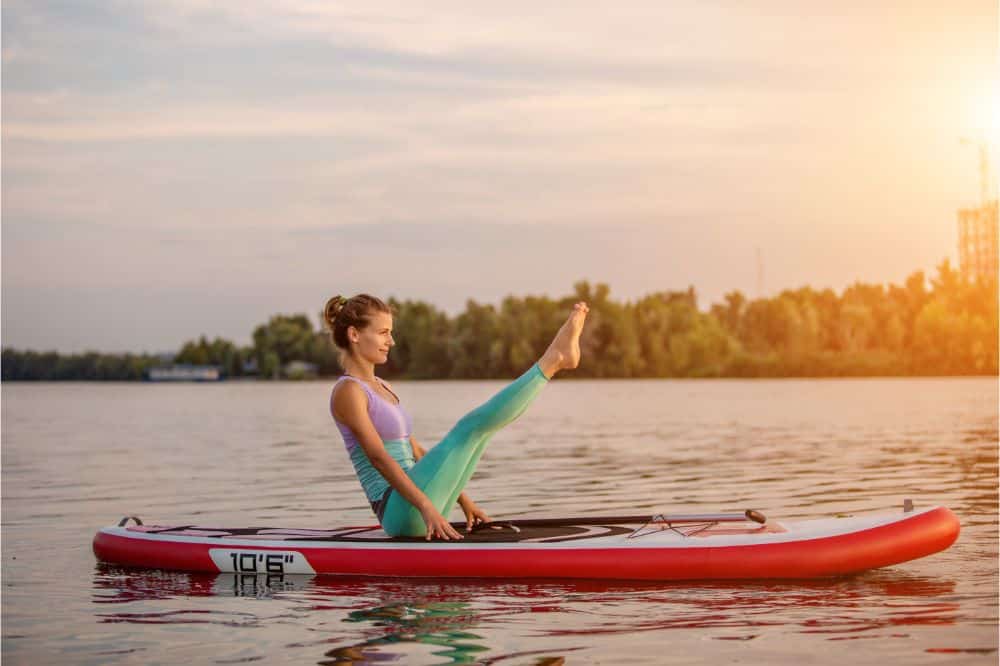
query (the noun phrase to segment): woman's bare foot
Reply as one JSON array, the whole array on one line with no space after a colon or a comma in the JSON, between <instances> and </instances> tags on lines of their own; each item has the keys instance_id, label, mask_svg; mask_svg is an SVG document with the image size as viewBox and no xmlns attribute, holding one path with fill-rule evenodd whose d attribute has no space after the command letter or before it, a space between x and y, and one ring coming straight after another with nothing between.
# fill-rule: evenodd
<instances>
[{"instance_id":1,"label":"woman's bare foot","mask_svg":"<svg viewBox=\"0 0 1000 666\"><path fill-rule=\"evenodd\" d=\"M573 306L573 310L552 341L544 354L537 363L545 376L551 379L559 370L576 368L579 363L581 354L579 340L589 308L584 302L578 302Z\"/></svg>"}]
</instances>

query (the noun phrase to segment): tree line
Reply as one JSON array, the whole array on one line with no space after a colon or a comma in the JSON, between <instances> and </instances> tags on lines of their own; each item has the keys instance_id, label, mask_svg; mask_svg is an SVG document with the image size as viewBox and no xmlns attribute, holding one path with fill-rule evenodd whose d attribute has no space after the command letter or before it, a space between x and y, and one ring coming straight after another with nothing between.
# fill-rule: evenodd
<instances>
[{"instance_id":1,"label":"tree line","mask_svg":"<svg viewBox=\"0 0 1000 666\"><path fill-rule=\"evenodd\" d=\"M417 379L509 378L521 373L542 354L574 301L586 300L591 310L581 342L585 358L573 376L594 378L987 375L998 375L998 297L996 280L967 282L945 260L931 279L916 271L901 285L855 284L838 293L806 287L754 300L735 290L705 311L699 309L695 290L654 292L630 303L612 300L608 285L578 281L571 294L554 300L546 296L507 297L497 306L468 301L465 310L453 318L424 301L389 299L394 312L395 345L379 375ZM278 378L289 361L311 362L321 377L339 374L338 355L327 333L316 328L306 314L276 315L254 329L250 346L241 347L221 338L185 342L171 362L219 366L226 377ZM2 380L136 380L164 360L150 355L61 354L3 349Z\"/></svg>"}]
</instances>

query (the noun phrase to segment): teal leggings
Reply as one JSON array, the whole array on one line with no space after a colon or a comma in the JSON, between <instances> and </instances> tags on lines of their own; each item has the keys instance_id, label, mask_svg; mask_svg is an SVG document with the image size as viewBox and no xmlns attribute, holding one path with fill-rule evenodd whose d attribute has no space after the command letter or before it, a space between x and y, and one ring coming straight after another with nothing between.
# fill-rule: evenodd
<instances>
[{"instance_id":1,"label":"teal leggings","mask_svg":"<svg viewBox=\"0 0 1000 666\"><path fill-rule=\"evenodd\" d=\"M519 417L549 381L536 363L521 376L482 405L461 418L440 443L433 447L407 471L411 479L427 496L439 512L446 516L468 482L493 434ZM396 491L392 491L389 495L381 522L385 532L392 536L424 536L427 529L420 512Z\"/></svg>"}]
</instances>

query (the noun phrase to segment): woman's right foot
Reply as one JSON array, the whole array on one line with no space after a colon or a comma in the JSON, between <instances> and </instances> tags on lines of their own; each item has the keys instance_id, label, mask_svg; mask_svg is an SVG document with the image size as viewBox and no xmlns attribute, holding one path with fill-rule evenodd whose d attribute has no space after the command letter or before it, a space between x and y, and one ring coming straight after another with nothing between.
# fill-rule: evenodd
<instances>
[{"instance_id":1,"label":"woman's right foot","mask_svg":"<svg viewBox=\"0 0 1000 666\"><path fill-rule=\"evenodd\" d=\"M589 308L584 302L578 302L573 306L573 310L554 338L539 362L540 368L546 376L550 378L559 370L576 368L579 364L581 353L579 341Z\"/></svg>"}]
</instances>

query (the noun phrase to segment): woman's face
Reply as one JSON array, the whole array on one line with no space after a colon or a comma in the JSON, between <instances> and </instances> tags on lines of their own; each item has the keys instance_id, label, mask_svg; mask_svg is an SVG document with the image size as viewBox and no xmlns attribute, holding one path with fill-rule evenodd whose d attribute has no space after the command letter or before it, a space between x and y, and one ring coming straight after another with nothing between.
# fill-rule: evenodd
<instances>
[{"instance_id":1,"label":"woman's face","mask_svg":"<svg viewBox=\"0 0 1000 666\"><path fill-rule=\"evenodd\" d=\"M349 328L349 338L352 343L353 351L362 358L374 364L381 364L387 362L390 348L395 345L392 335L393 322L391 314L376 311L370 318L369 324L363 329Z\"/></svg>"}]
</instances>

